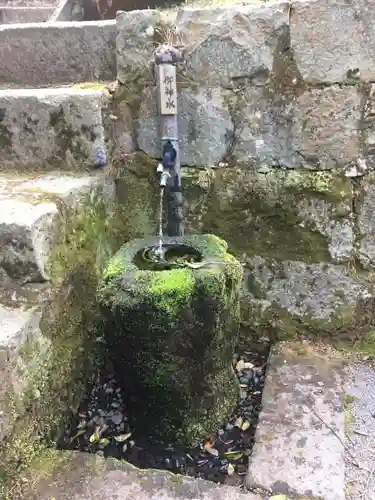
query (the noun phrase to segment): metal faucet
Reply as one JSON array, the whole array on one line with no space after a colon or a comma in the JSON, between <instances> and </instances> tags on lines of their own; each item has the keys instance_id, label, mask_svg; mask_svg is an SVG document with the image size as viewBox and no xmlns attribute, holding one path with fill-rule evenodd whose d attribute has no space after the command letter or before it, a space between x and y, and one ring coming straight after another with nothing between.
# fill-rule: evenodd
<instances>
[{"instance_id":1,"label":"metal faucet","mask_svg":"<svg viewBox=\"0 0 375 500\"><path fill-rule=\"evenodd\" d=\"M182 53L176 48L166 45L162 45L155 51L155 74L158 87L158 95L160 118L160 129L162 152L162 161L159 165L157 171L161 174L160 179L160 187L165 189L167 212L167 228L168 236L184 236L183 203L181 188L180 157L178 132L177 105L176 64L182 60Z\"/></svg>"}]
</instances>

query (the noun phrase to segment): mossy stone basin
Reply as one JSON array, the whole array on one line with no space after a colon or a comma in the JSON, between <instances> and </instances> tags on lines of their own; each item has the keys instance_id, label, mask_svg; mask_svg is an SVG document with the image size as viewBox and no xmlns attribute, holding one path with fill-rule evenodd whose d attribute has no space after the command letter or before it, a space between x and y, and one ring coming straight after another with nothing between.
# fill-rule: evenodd
<instances>
[{"instance_id":1,"label":"mossy stone basin","mask_svg":"<svg viewBox=\"0 0 375 500\"><path fill-rule=\"evenodd\" d=\"M191 446L214 431L229 415L234 408L239 394L238 382L232 368L232 355L238 339L239 307L239 289L242 278L242 266L227 250L227 243L214 235L193 235L185 237L163 238L166 252L164 266L154 268L149 252L158 245L158 237L134 240L124 245L108 264L99 288L99 297L105 325L105 338L118 376L129 398L129 409L137 432L155 443Z\"/></svg>"}]
</instances>

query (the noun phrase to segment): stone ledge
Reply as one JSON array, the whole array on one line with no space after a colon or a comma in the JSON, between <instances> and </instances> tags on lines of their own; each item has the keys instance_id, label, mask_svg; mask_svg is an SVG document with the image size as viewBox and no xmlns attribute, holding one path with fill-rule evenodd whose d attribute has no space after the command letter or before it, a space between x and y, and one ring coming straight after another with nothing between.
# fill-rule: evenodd
<instances>
[{"instance_id":1,"label":"stone ledge","mask_svg":"<svg viewBox=\"0 0 375 500\"><path fill-rule=\"evenodd\" d=\"M344 479L345 462L344 458L345 414L341 404L344 393L344 386L347 376L344 362L340 357L321 352L312 344L295 342L282 344L276 347L271 354L262 401L262 408L255 437L255 444L249 465L246 483L249 488L257 487L272 493L299 495L303 497L323 498L327 500L345 500Z\"/></svg>"},{"instance_id":2,"label":"stone ledge","mask_svg":"<svg viewBox=\"0 0 375 500\"><path fill-rule=\"evenodd\" d=\"M24 7L20 7L0 6L0 22L3 24L29 23L33 23L46 22L54 12L54 7L40 5L42 6L30 7L32 6Z\"/></svg>"},{"instance_id":3,"label":"stone ledge","mask_svg":"<svg viewBox=\"0 0 375 500\"><path fill-rule=\"evenodd\" d=\"M97 154L105 149L102 107L106 101L103 90L72 88L49 88L47 89L9 89L0 91L0 144L2 148L2 154L0 171L6 168L11 169L25 170L32 169L39 170L52 167L67 169L87 168L93 165L97 159Z\"/></svg>"},{"instance_id":4,"label":"stone ledge","mask_svg":"<svg viewBox=\"0 0 375 500\"><path fill-rule=\"evenodd\" d=\"M110 81L115 79L116 73L116 52L115 48L116 30L116 20L111 21L38 23L28 23L17 25L0 25L0 85L13 85L34 87L91 81Z\"/></svg>"},{"instance_id":5,"label":"stone ledge","mask_svg":"<svg viewBox=\"0 0 375 500\"><path fill-rule=\"evenodd\" d=\"M79 176L54 174L42 175L31 180L0 177L0 265L9 277L20 280L22 283L43 281L49 278L46 267L57 236L60 220L60 202L71 210L88 193L94 190L104 191L107 200L111 200L114 195L112 183L100 172L96 175Z\"/></svg>"},{"instance_id":6,"label":"stone ledge","mask_svg":"<svg viewBox=\"0 0 375 500\"><path fill-rule=\"evenodd\" d=\"M214 484L207 481L186 476L175 475L166 471L151 470L140 470L126 462L113 459L104 459L94 455L72 452L66 452L56 455L56 461L59 465L52 478L48 477L36 485L33 492L28 493L27 498L42 500L46 500L52 497L56 500L79 500L83 498L94 500L100 500L104 498L108 500L125 499L150 500L176 500L180 499L205 500L262 500L261 496L248 492L244 492L234 487Z\"/></svg>"}]
</instances>

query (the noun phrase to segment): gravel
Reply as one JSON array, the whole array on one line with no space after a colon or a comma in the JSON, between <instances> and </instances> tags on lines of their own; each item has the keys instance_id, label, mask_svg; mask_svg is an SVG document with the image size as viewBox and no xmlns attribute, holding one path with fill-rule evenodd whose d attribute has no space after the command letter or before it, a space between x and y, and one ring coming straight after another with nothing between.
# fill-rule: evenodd
<instances>
[{"instance_id":1,"label":"gravel","mask_svg":"<svg viewBox=\"0 0 375 500\"><path fill-rule=\"evenodd\" d=\"M375 498L375 370L370 364L364 363L359 363L351 366L352 383L348 389L345 401L347 416L347 422L346 487L346 498L349 500L371 500Z\"/></svg>"},{"instance_id":2,"label":"gravel","mask_svg":"<svg viewBox=\"0 0 375 500\"><path fill-rule=\"evenodd\" d=\"M153 447L147 441L147 434L134 433L126 404L126 396L117 382L113 370L105 369L98 376L87 396L81 405L78 414L74 416L59 447L95 453L106 457L110 456L120 459L124 459L140 468L151 468L164 469L179 473L230 485L242 485L247 469L248 461L254 442L254 436L261 405L262 392L264 384L269 345L261 344L242 349L233 356L233 364L241 386L241 396L237 407L228 421L223 424L214 435L209 437L194 449L176 449L169 447Z\"/></svg>"}]
</instances>

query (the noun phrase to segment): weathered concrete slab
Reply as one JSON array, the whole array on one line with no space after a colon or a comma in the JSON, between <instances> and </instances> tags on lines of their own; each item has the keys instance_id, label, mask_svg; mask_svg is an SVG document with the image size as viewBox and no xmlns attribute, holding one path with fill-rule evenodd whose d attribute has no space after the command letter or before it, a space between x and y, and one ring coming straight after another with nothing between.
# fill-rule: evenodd
<instances>
[{"instance_id":1,"label":"weathered concrete slab","mask_svg":"<svg viewBox=\"0 0 375 500\"><path fill-rule=\"evenodd\" d=\"M25 309L4 307L0 304L0 376L1 380L0 389L0 441L6 436L12 427L14 420L22 409L20 406L21 402L20 396L23 390L25 382L22 378L21 374L22 368L17 362L20 346L27 340L36 340L40 339L39 323L40 319L40 313L37 308Z\"/></svg>"},{"instance_id":2,"label":"weathered concrete slab","mask_svg":"<svg viewBox=\"0 0 375 500\"><path fill-rule=\"evenodd\" d=\"M373 29L375 21L375 12L372 2L364 2L360 0L355 0L348 3L340 0L334 0L327 2L323 0L302 0L292 2L290 22L290 33L291 45L297 66L304 80L308 83L339 83L350 80L354 77L363 81L374 81L375 77L374 61L375 49L375 41Z\"/></svg>"},{"instance_id":3,"label":"weathered concrete slab","mask_svg":"<svg viewBox=\"0 0 375 500\"><path fill-rule=\"evenodd\" d=\"M275 348L270 357L269 364L262 402L263 407L256 432L256 441L251 458L246 483L248 487L259 487L274 493L288 493L310 498L322 498L326 500L344 500L344 449L345 415L342 405L344 386L347 375L343 360L326 352L322 352L307 343L284 344Z\"/></svg>"},{"instance_id":4,"label":"weathered concrete slab","mask_svg":"<svg viewBox=\"0 0 375 500\"><path fill-rule=\"evenodd\" d=\"M27 499L49 500L53 498L57 500L79 500L83 499L98 500L134 499L139 500L173 500L180 499L203 500L263 500L261 496L251 493L242 492L237 488L215 484L210 482L185 476L174 475L165 471L151 470L140 470L125 462L120 462L113 459L106 460L97 456L77 453L64 453L57 457L56 461L61 463L53 478L47 478L39 483L34 490L34 497L31 492L27 492Z\"/></svg>"},{"instance_id":5,"label":"weathered concrete slab","mask_svg":"<svg viewBox=\"0 0 375 500\"><path fill-rule=\"evenodd\" d=\"M2 147L1 164L0 169L8 168L24 170L33 169L37 170L54 167L65 169L88 168L94 164L97 151L105 149L104 134L102 119L102 106L105 102L103 91L99 90L58 88L48 89L12 89L0 91L0 139Z\"/></svg>"},{"instance_id":6,"label":"weathered concrete slab","mask_svg":"<svg viewBox=\"0 0 375 500\"><path fill-rule=\"evenodd\" d=\"M177 21L177 30L187 46L185 53L186 57L186 71L193 82L203 82L209 86L231 86L234 78L245 77L252 78L261 74L265 75L272 70L275 54L279 47L279 43L286 39L289 20L289 5L286 1L253 8L255 5L231 5L216 8L204 9L182 9L178 12Z\"/></svg>"},{"instance_id":7,"label":"weathered concrete slab","mask_svg":"<svg viewBox=\"0 0 375 500\"><path fill-rule=\"evenodd\" d=\"M0 24L4 24L31 23L38 23L47 21L50 18L54 11L54 8L49 6L45 7L42 6L38 7L0 7Z\"/></svg>"},{"instance_id":8,"label":"weathered concrete slab","mask_svg":"<svg viewBox=\"0 0 375 500\"><path fill-rule=\"evenodd\" d=\"M111 21L81 22L38 23L17 25L0 25L0 85L10 85L22 87L39 87L43 86L83 82L108 81L115 79L116 73L116 52L115 48L116 30L116 20Z\"/></svg>"},{"instance_id":9,"label":"weathered concrete slab","mask_svg":"<svg viewBox=\"0 0 375 500\"><path fill-rule=\"evenodd\" d=\"M71 208L82 200L84 196L94 190L104 192L109 201L114 195L112 182L106 179L103 174L81 176L63 175L55 174L36 176L33 180L13 179L0 176L0 269L4 269L7 275L22 282L39 282L48 279L48 275L46 267L60 226L60 216L59 203L63 202L67 208Z\"/></svg>"}]
</instances>

